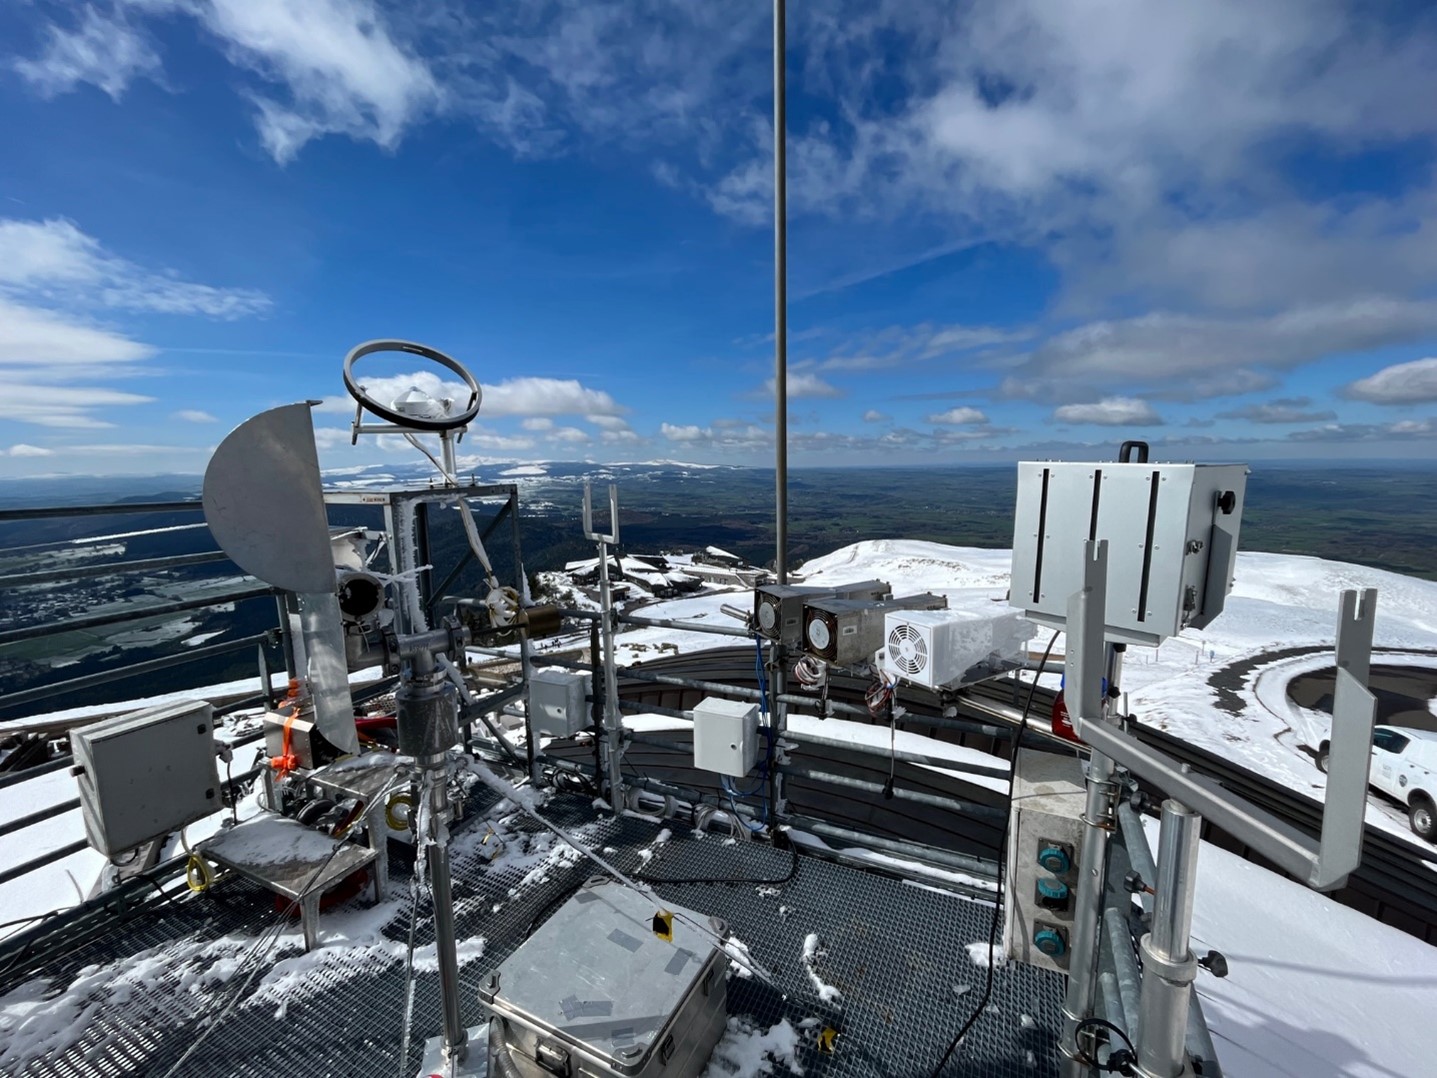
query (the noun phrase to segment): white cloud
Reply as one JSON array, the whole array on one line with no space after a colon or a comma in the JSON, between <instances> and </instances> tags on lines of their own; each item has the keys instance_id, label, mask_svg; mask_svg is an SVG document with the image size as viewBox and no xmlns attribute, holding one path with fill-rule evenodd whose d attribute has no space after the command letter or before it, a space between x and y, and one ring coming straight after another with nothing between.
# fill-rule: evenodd
<instances>
[{"instance_id":1,"label":"white cloud","mask_svg":"<svg viewBox=\"0 0 1437 1078\"><path fill-rule=\"evenodd\" d=\"M1288 370L1326 356L1358 353L1437 332L1437 301L1368 297L1251 317L1217 317L1156 312L1130 319L1092 322L1054 336L1028 355L1001 384L1002 395L1029 399L1079 401L1095 391L1158 387L1167 395L1185 400L1248 393L1274 384L1273 371Z\"/></svg>"},{"instance_id":2,"label":"white cloud","mask_svg":"<svg viewBox=\"0 0 1437 1078\"><path fill-rule=\"evenodd\" d=\"M605 391L584 386L578 380L537 377L520 377L484 387L483 414L490 416L540 416L585 415L591 418L596 415L617 416L626 410Z\"/></svg>"},{"instance_id":3,"label":"white cloud","mask_svg":"<svg viewBox=\"0 0 1437 1078\"><path fill-rule=\"evenodd\" d=\"M591 421L610 429L626 429L627 423L618 414L627 411L606 392L582 385L579 381L536 377L524 377L482 386L480 418L525 417L521 425L528 431L542 431L552 429L554 416L583 415ZM365 375L362 366L356 366L357 379L368 395L386 405L414 387L438 400L451 399L461 406L468 401L468 390L461 382L448 380L431 370L420 370L410 373L372 377ZM355 405L352 397L346 395L326 398L315 410L333 413L352 413Z\"/></svg>"},{"instance_id":4,"label":"white cloud","mask_svg":"<svg viewBox=\"0 0 1437 1078\"><path fill-rule=\"evenodd\" d=\"M172 417L186 422L204 424L218 422L218 418L203 410L191 409L183 409L171 413Z\"/></svg>"},{"instance_id":5,"label":"white cloud","mask_svg":"<svg viewBox=\"0 0 1437 1078\"><path fill-rule=\"evenodd\" d=\"M40 385L8 380L0 373L0 400L4 400L4 418L50 427L95 429L111 427L115 424L99 416L114 408L153 402L152 397L104 388L73 385Z\"/></svg>"},{"instance_id":6,"label":"white cloud","mask_svg":"<svg viewBox=\"0 0 1437 1078\"><path fill-rule=\"evenodd\" d=\"M978 409L964 406L952 408L943 412L927 416L926 421L933 424L950 425L988 424L988 416Z\"/></svg>"},{"instance_id":7,"label":"white cloud","mask_svg":"<svg viewBox=\"0 0 1437 1078\"><path fill-rule=\"evenodd\" d=\"M1161 424L1163 420L1147 402L1139 399L1113 396L1094 403L1064 405L1055 410L1053 418L1060 423L1089 424L1111 426L1144 426Z\"/></svg>"},{"instance_id":8,"label":"white cloud","mask_svg":"<svg viewBox=\"0 0 1437 1078\"><path fill-rule=\"evenodd\" d=\"M134 12L155 15L180 13L197 19L235 67L252 74L263 89L241 88L256 110L255 120L262 146L281 164L291 161L309 140L336 133L393 150L409 126L439 111L445 96L429 66L395 36L393 25L372 0L124 0ZM41 93L49 96L91 81L116 100L136 77L162 78L160 61L146 37L122 15L102 15L88 6L76 31L49 26L45 51L35 59L18 61L15 68ZM525 92L517 86L506 107L516 113Z\"/></svg>"},{"instance_id":9,"label":"white cloud","mask_svg":"<svg viewBox=\"0 0 1437 1078\"><path fill-rule=\"evenodd\" d=\"M40 303L234 319L268 312L272 301L259 290L222 288L186 281L169 272L152 272L106 251L98 241L70 221L58 218L41 221L0 218L0 292Z\"/></svg>"},{"instance_id":10,"label":"white cloud","mask_svg":"<svg viewBox=\"0 0 1437 1078\"><path fill-rule=\"evenodd\" d=\"M887 422L891 420L892 416L875 409L869 409L862 415L862 420L869 423L880 422Z\"/></svg>"},{"instance_id":11,"label":"white cloud","mask_svg":"<svg viewBox=\"0 0 1437 1078\"><path fill-rule=\"evenodd\" d=\"M963 353L979 352L1032 337L1032 331L1020 328L923 323L910 326L894 325L878 330L852 334L843 344L821 359L811 362L820 371L861 371L891 368Z\"/></svg>"},{"instance_id":12,"label":"white cloud","mask_svg":"<svg viewBox=\"0 0 1437 1078\"><path fill-rule=\"evenodd\" d=\"M111 330L84 325L53 312L23 305L6 299L0 293L0 370L24 366L27 376L44 380L59 378L64 371L92 374L110 368L138 363L154 355L156 349Z\"/></svg>"},{"instance_id":13,"label":"white cloud","mask_svg":"<svg viewBox=\"0 0 1437 1078\"><path fill-rule=\"evenodd\" d=\"M809 372L801 372L789 371L786 381L786 390L788 399L821 398L835 398L843 395L843 391L825 381L819 375ZM765 380L763 392L771 398L775 393L775 378Z\"/></svg>"},{"instance_id":14,"label":"white cloud","mask_svg":"<svg viewBox=\"0 0 1437 1078\"><path fill-rule=\"evenodd\" d=\"M130 310L234 318L268 310L269 298L250 290L229 290L188 282L168 273L154 273L106 251L98 241L67 220L30 221L0 218L0 395L7 403L7 418L53 427L100 428L115 425L103 415L109 409L150 402L152 397L93 384L136 375L158 350L92 318L93 311Z\"/></svg>"},{"instance_id":15,"label":"white cloud","mask_svg":"<svg viewBox=\"0 0 1437 1078\"><path fill-rule=\"evenodd\" d=\"M1217 418L1243 420L1263 424L1292 424L1330 421L1337 418L1336 413L1329 409L1317 410L1312 408L1313 401L1307 397L1275 399L1261 404L1254 404L1239 408L1217 413Z\"/></svg>"},{"instance_id":16,"label":"white cloud","mask_svg":"<svg viewBox=\"0 0 1437 1078\"><path fill-rule=\"evenodd\" d=\"M46 457L54 455L53 450L24 443L19 443L12 446L7 450L0 449L0 453L19 458L33 458Z\"/></svg>"},{"instance_id":17,"label":"white cloud","mask_svg":"<svg viewBox=\"0 0 1437 1078\"><path fill-rule=\"evenodd\" d=\"M663 437L671 441L680 442L692 442L712 436L710 432L696 425L676 425L665 422L661 424L660 432Z\"/></svg>"},{"instance_id":18,"label":"white cloud","mask_svg":"<svg viewBox=\"0 0 1437 1078\"><path fill-rule=\"evenodd\" d=\"M589 433L578 428L570 426L566 426L555 429L547 437L552 442L573 445L588 443L593 439Z\"/></svg>"},{"instance_id":19,"label":"white cloud","mask_svg":"<svg viewBox=\"0 0 1437 1078\"><path fill-rule=\"evenodd\" d=\"M15 61L12 66L41 96L49 97L71 91L83 83L92 83L118 103L131 81L145 76L158 81L161 77L161 61L148 38L116 11L106 14L87 4L80 16L78 26L72 29L51 25L47 30L44 48L36 59Z\"/></svg>"},{"instance_id":20,"label":"white cloud","mask_svg":"<svg viewBox=\"0 0 1437 1078\"><path fill-rule=\"evenodd\" d=\"M637 442L642 440L638 434L632 430L626 429L619 430L605 430L601 432L601 440L606 443L630 443Z\"/></svg>"},{"instance_id":21,"label":"white cloud","mask_svg":"<svg viewBox=\"0 0 1437 1078\"><path fill-rule=\"evenodd\" d=\"M1426 403L1437 401L1437 358L1431 357L1386 367L1367 377L1358 380L1344 387L1343 394L1351 398L1384 405Z\"/></svg>"},{"instance_id":22,"label":"white cloud","mask_svg":"<svg viewBox=\"0 0 1437 1078\"><path fill-rule=\"evenodd\" d=\"M603 429L610 430L622 430L628 428L628 421L616 415L592 414L585 416L587 421Z\"/></svg>"},{"instance_id":23,"label":"white cloud","mask_svg":"<svg viewBox=\"0 0 1437 1078\"><path fill-rule=\"evenodd\" d=\"M175 6L194 15L221 43L230 61L281 92L276 97L257 92L251 95L258 111L257 124L263 147L280 163L291 161L308 141L329 134L340 134L393 150L408 126L435 111L442 97L430 68L395 39L389 21L370 0L175 0Z\"/></svg>"}]
</instances>

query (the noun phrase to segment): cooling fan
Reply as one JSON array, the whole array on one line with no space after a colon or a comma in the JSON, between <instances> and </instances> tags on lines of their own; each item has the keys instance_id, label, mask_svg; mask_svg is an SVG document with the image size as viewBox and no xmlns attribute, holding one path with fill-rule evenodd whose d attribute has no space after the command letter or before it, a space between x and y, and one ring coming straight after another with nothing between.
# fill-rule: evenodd
<instances>
[{"instance_id":1,"label":"cooling fan","mask_svg":"<svg viewBox=\"0 0 1437 1078\"><path fill-rule=\"evenodd\" d=\"M894 670L908 677L916 677L926 669L929 663L929 645L923 634L907 621L901 621L892 627L887 640L888 656Z\"/></svg>"}]
</instances>

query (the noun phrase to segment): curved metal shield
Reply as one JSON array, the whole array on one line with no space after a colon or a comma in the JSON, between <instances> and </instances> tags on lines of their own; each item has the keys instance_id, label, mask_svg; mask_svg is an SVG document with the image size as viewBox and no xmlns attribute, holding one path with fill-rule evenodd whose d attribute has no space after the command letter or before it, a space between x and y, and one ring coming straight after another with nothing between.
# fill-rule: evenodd
<instances>
[{"instance_id":1,"label":"curved metal shield","mask_svg":"<svg viewBox=\"0 0 1437 1078\"><path fill-rule=\"evenodd\" d=\"M220 547L240 568L267 583L291 592L310 594L334 591L335 572L309 405L298 403L263 412L242 423L224 439L211 458L203 482L203 509L211 531Z\"/></svg>"},{"instance_id":2,"label":"curved metal shield","mask_svg":"<svg viewBox=\"0 0 1437 1078\"><path fill-rule=\"evenodd\" d=\"M214 452L205 474L202 499L205 516L216 542L240 568L275 587L298 594L305 669L319 729L341 752L358 753L359 747L349 689L333 553L309 405L301 403L276 408L252 417L229 434Z\"/></svg>"}]
</instances>

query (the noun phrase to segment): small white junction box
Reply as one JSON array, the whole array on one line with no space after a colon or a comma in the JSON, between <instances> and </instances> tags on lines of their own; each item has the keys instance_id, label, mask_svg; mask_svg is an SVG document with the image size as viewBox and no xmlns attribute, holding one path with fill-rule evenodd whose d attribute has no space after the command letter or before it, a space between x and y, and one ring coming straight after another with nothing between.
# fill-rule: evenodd
<instances>
[{"instance_id":1,"label":"small white junction box","mask_svg":"<svg viewBox=\"0 0 1437 1078\"><path fill-rule=\"evenodd\" d=\"M592 724L585 696L590 679L587 675L573 671L546 669L533 672L530 677L528 704L533 727L537 734L552 737L571 737Z\"/></svg>"},{"instance_id":2,"label":"small white junction box","mask_svg":"<svg viewBox=\"0 0 1437 1078\"><path fill-rule=\"evenodd\" d=\"M693 710L694 724L694 765L698 769L734 777L743 777L753 770L757 762L759 708L752 704L711 697L703 699Z\"/></svg>"}]
</instances>

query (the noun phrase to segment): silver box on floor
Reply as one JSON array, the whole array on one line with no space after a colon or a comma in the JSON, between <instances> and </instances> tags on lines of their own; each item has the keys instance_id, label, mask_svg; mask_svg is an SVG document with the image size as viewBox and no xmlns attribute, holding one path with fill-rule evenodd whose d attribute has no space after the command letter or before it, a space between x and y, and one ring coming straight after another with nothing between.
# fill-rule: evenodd
<instances>
[{"instance_id":1,"label":"silver box on floor","mask_svg":"<svg viewBox=\"0 0 1437 1078\"><path fill-rule=\"evenodd\" d=\"M698 1078L726 1027L726 953L690 922L710 926L721 939L728 933L724 921L672 906L672 941L656 936L653 921L659 909L651 900L609 880L591 879L501 965L478 993L492 1015L490 1034L491 1074L543 1078L559 1074L591 1078ZM507 1058L502 1065L493 1059L502 1052Z\"/></svg>"}]
</instances>

